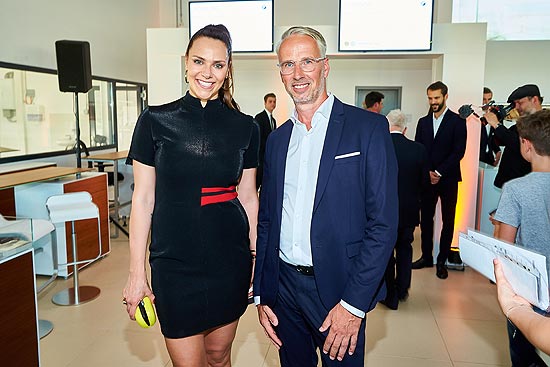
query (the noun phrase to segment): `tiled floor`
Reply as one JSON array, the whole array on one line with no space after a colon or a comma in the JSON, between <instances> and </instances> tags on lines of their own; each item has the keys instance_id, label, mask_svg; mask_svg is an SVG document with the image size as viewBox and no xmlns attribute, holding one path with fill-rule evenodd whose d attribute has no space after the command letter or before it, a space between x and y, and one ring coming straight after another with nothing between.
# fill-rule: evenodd
<instances>
[{"instance_id":1,"label":"tiled floor","mask_svg":"<svg viewBox=\"0 0 550 367\"><path fill-rule=\"evenodd\" d=\"M450 270L447 281L438 280L434 268L413 271L413 282L408 301L401 304L398 311L391 311L380 305L368 315L367 334L367 367L468 367L509 366L505 319L498 307L495 288L490 282L470 269L463 272ZM136 323L129 320L121 302L121 292L126 280L128 264L128 241L123 237L112 241L112 251L107 257L83 270L80 274L81 285L94 285L102 288L99 298L80 306L62 307L50 303L51 296L60 290L72 285L72 280L59 280L39 296L39 317L53 322L55 327L52 333L40 341L42 367L103 367L171 366L158 325L150 329L141 329ZM275 348L270 345L259 326L254 306L250 306L241 319L233 349L233 367L279 367L278 358ZM418 239L415 243L415 260L418 252Z\"/></svg>"}]
</instances>

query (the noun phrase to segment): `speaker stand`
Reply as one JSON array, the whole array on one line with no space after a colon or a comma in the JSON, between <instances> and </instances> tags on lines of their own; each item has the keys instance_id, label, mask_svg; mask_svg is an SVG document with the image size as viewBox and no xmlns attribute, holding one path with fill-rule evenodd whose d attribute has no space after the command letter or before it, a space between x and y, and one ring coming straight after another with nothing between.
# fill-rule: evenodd
<instances>
[{"instance_id":1,"label":"speaker stand","mask_svg":"<svg viewBox=\"0 0 550 367\"><path fill-rule=\"evenodd\" d=\"M75 116L76 126L75 132L76 138L75 150L76 152L76 158L77 168L82 168L81 157L80 137L79 116L79 115L78 92L75 92L74 95Z\"/></svg>"}]
</instances>

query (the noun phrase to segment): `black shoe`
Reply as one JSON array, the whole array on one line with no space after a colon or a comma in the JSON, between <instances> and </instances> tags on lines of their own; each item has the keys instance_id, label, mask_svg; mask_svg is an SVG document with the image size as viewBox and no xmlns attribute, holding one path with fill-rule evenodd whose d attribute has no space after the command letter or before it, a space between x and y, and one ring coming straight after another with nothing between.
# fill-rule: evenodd
<instances>
[{"instance_id":1,"label":"black shoe","mask_svg":"<svg viewBox=\"0 0 550 367\"><path fill-rule=\"evenodd\" d=\"M405 293L401 294L398 295L398 299L400 302L404 302L409 298L409 294L407 290Z\"/></svg>"},{"instance_id":2,"label":"black shoe","mask_svg":"<svg viewBox=\"0 0 550 367\"><path fill-rule=\"evenodd\" d=\"M398 304L397 300L393 301L391 301L387 299L383 300L378 302L380 303L387 307L388 309L393 310L397 310L398 308Z\"/></svg>"},{"instance_id":3,"label":"black shoe","mask_svg":"<svg viewBox=\"0 0 550 367\"><path fill-rule=\"evenodd\" d=\"M437 264L436 267L436 276L441 279L445 279L448 278L448 272L446 266L443 264Z\"/></svg>"},{"instance_id":4,"label":"black shoe","mask_svg":"<svg viewBox=\"0 0 550 367\"><path fill-rule=\"evenodd\" d=\"M412 269L420 269L429 267L433 267L433 262L431 261L429 261L423 258L421 258L412 263Z\"/></svg>"}]
</instances>

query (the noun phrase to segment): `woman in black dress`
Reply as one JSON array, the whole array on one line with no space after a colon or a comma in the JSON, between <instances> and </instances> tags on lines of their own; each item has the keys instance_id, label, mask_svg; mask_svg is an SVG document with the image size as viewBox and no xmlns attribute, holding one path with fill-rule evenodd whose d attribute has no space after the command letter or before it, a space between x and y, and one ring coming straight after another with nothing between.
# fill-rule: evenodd
<instances>
[{"instance_id":1,"label":"woman in black dress","mask_svg":"<svg viewBox=\"0 0 550 367\"><path fill-rule=\"evenodd\" d=\"M230 34L223 25L210 25L200 30L191 38L185 55L186 75L190 90L182 99L160 106L151 106L142 113L136 125L127 163L133 164L135 184L130 222L130 274L123 293L131 319L138 303L145 295L154 300L163 335L174 366L230 366L230 353L239 318L246 310L255 248L258 201L255 183L256 168L258 163L259 129L252 117L242 114L232 97L233 80ZM152 292L148 284L145 265L148 233L151 227L150 257Z\"/></svg>"}]
</instances>

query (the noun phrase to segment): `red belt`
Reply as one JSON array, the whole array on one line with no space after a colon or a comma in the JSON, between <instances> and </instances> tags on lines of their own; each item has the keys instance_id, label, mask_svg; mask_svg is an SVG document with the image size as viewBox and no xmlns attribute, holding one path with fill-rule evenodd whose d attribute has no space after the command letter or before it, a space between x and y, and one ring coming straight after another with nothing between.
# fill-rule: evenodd
<instances>
[{"instance_id":1,"label":"red belt","mask_svg":"<svg viewBox=\"0 0 550 367\"><path fill-rule=\"evenodd\" d=\"M237 198L238 195L236 191L236 186L231 186L229 187L218 187L202 188L201 191L202 196L201 199L201 206L204 206L210 204L229 201L233 199Z\"/></svg>"}]
</instances>

